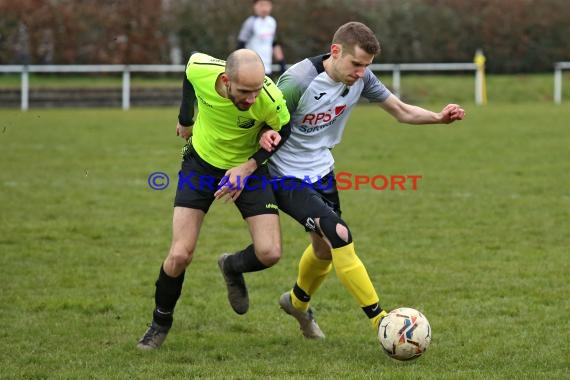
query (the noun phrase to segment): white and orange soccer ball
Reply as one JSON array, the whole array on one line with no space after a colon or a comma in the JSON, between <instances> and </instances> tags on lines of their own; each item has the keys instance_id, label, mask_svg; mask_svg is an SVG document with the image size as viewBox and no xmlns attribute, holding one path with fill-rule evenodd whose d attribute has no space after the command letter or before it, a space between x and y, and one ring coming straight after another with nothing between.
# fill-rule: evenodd
<instances>
[{"instance_id":1,"label":"white and orange soccer ball","mask_svg":"<svg viewBox=\"0 0 570 380\"><path fill-rule=\"evenodd\" d=\"M416 359L424 353L430 345L432 334L431 328L428 319L419 311L415 309L406 307L402 307L393 310L385 317L381 321L378 332L378 338L384 352L393 359L404 361Z\"/></svg>"}]
</instances>

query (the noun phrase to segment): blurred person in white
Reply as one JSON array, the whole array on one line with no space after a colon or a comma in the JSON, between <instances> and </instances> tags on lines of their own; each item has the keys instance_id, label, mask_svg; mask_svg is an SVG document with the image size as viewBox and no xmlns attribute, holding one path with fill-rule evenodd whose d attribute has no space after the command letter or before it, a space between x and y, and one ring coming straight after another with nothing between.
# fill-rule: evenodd
<instances>
[{"instance_id":1,"label":"blurred person in white","mask_svg":"<svg viewBox=\"0 0 570 380\"><path fill-rule=\"evenodd\" d=\"M253 0L253 15L249 16L243 23L238 36L238 41L237 48L247 48L253 50L259 54L264 64L266 75L272 76L272 71L273 57L275 61L280 67L279 75L285 71L286 67L282 46L277 36L277 22L271 14L273 6L272 0Z\"/></svg>"}]
</instances>

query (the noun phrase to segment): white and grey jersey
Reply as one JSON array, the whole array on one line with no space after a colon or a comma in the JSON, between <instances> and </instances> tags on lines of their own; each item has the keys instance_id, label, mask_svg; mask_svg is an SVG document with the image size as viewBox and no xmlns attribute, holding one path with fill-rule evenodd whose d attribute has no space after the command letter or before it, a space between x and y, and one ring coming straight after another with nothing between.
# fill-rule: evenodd
<instances>
[{"instance_id":1,"label":"white and grey jersey","mask_svg":"<svg viewBox=\"0 0 570 380\"><path fill-rule=\"evenodd\" d=\"M340 82L333 81L324 70L323 61L330 55L322 55L306 59L294 65L285 72L278 81L278 86L283 92L291 117L291 135L284 145L271 157L269 164L271 175L281 177L290 176L315 182L334 169L334 160L331 149L340 142L350 113L359 100L361 96L372 102L384 102L391 93L369 69L366 70L363 78L357 81L350 87Z\"/></svg>"},{"instance_id":2,"label":"white and grey jersey","mask_svg":"<svg viewBox=\"0 0 570 380\"><path fill-rule=\"evenodd\" d=\"M262 17L250 16L243 23L238 36L238 40L244 42L246 48L253 50L259 54L264 64L266 74L271 74L273 47L277 26L276 20L271 16Z\"/></svg>"}]
</instances>

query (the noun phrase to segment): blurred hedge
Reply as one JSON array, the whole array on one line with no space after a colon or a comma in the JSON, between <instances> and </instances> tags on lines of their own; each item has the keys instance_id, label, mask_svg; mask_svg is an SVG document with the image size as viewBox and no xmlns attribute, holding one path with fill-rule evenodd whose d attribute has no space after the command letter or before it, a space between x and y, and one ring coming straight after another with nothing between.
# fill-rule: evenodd
<instances>
[{"instance_id":1,"label":"blurred hedge","mask_svg":"<svg viewBox=\"0 0 570 380\"><path fill-rule=\"evenodd\" d=\"M472 62L475 49L482 48L487 56L487 67L490 72L503 73L552 71L553 62L570 60L570 9L564 0L274 0L274 15L278 21L280 38L284 44L287 61L292 62L327 50L333 33L341 23L353 20L365 22L376 31L383 49L376 62ZM251 12L251 0L97 0L0 0L0 64L27 63L81 64L88 63L183 63L191 50L201 50L222 58L235 48L237 34L242 22Z\"/></svg>"}]
</instances>

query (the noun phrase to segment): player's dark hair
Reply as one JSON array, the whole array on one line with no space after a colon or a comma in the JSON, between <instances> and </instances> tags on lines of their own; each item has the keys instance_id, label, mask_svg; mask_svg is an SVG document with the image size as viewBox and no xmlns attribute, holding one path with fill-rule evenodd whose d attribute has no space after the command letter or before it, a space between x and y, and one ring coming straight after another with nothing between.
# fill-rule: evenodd
<instances>
[{"instance_id":1,"label":"player's dark hair","mask_svg":"<svg viewBox=\"0 0 570 380\"><path fill-rule=\"evenodd\" d=\"M381 49L380 44L373 31L369 27L362 23L358 22L348 22L337 29L333 37L332 44L339 44L343 46L343 51L349 53L353 54L356 46L359 47L369 54L375 55L379 54Z\"/></svg>"}]
</instances>

